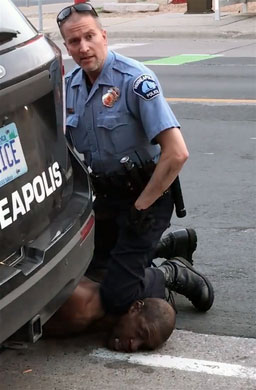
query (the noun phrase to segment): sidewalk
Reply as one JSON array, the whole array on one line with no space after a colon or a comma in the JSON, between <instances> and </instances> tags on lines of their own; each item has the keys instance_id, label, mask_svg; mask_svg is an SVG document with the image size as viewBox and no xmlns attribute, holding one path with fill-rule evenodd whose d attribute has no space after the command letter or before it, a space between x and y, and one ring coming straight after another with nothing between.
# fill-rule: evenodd
<instances>
[{"instance_id":1,"label":"sidewalk","mask_svg":"<svg viewBox=\"0 0 256 390\"><path fill-rule=\"evenodd\" d=\"M215 21L214 13L206 14L185 14L186 8L185 4L179 4L180 7L171 4L167 5L161 5L158 12L135 12L121 14L100 12L100 15L103 26L107 30L109 38L170 38L228 38L255 39L256 33L256 13L253 12L246 14L230 12L222 12L220 21ZM49 34L50 38L56 40L61 39L56 23L56 16L59 11L71 3L60 3L58 4L43 5L43 32ZM37 28L39 24L38 17L38 6L31 6L29 7L19 7L22 11ZM92 3L95 8L100 9L107 3L117 3L117 0L91 0Z\"/></svg>"}]
</instances>

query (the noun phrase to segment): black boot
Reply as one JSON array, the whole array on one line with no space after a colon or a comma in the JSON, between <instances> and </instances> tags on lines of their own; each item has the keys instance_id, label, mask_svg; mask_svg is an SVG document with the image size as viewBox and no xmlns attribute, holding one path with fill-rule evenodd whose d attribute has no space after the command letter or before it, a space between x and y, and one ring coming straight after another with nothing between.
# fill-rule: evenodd
<instances>
[{"instance_id":1,"label":"black boot","mask_svg":"<svg viewBox=\"0 0 256 390\"><path fill-rule=\"evenodd\" d=\"M166 283L166 287L171 290L183 295L189 299L195 307L197 309L200 311L205 311L209 310L213 303L214 299L214 293L213 288L211 284L207 278L194 269L190 263L184 259L179 257L175 257L162 263L158 269L164 273Z\"/></svg>"},{"instance_id":2,"label":"black boot","mask_svg":"<svg viewBox=\"0 0 256 390\"><path fill-rule=\"evenodd\" d=\"M197 237L196 233L194 229L181 229L176 231L168 233L166 236L161 239L157 245L156 252L154 256L155 258L159 257L169 259L173 257L178 256L185 258L187 260L193 265L192 254L196 250L197 244Z\"/></svg>"}]
</instances>

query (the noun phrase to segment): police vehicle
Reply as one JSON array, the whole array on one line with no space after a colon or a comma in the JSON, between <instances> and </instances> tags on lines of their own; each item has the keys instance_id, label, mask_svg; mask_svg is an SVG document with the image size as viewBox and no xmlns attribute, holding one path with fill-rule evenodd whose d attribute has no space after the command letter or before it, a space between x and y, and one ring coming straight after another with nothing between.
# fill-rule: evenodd
<instances>
[{"instance_id":1,"label":"police vehicle","mask_svg":"<svg viewBox=\"0 0 256 390\"><path fill-rule=\"evenodd\" d=\"M63 68L60 51L49 39L38 32L21 13L10 0L1 0L0 19L0 344L18 332L23 337L27 337L34 342L42 335L42 326L54 313L72 292L91 261L94 248L94 215L92 209L92 194L88 173L67 145L64 133L65 129L63 89Z\"/></svg>"}]
</instances>

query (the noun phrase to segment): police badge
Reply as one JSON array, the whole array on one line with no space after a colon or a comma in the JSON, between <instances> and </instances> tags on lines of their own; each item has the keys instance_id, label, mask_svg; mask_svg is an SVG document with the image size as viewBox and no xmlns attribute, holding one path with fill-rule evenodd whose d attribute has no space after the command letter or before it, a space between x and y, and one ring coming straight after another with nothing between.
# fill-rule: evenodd
<instances>
[{"instance_id":1,"label":"police badge","mask_svg":"<svg viewBox=\"0 0 256 390\"><path fill-rule=\"evenodd\" d=\"M107 93L102 96L102 102L104 106L109 107L113 107L114 103L117 101L120 96L120 90L116 87L110 87L112 88L108 89Z\"/></svg>"}]
</instances>

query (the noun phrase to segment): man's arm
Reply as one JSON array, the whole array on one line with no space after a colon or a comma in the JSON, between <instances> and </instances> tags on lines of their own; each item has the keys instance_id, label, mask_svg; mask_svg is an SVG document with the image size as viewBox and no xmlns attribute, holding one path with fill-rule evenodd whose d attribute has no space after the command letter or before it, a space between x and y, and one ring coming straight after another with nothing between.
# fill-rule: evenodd
<instances>
[{"instance_id":1,"label":"man's arm","mask_svg":"<svg viewBox=\"0 0 256 390\"><path fill-rule=\"evenodd\" d=\"M178 175L183 165L188 158L189 154L184 140L179 128L171 128L163 131L156 137L156 141L161 145L161 155L153 174L145 188L135 202L135 207L139 210L146 209L152 205L169 187Z\"/></svg>"}]
</instances>

